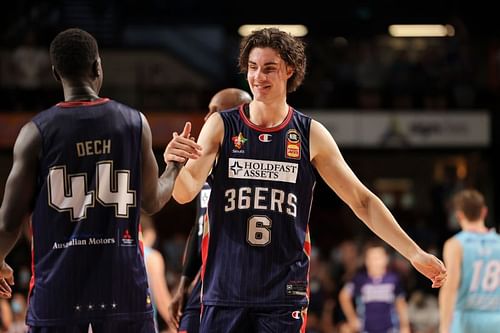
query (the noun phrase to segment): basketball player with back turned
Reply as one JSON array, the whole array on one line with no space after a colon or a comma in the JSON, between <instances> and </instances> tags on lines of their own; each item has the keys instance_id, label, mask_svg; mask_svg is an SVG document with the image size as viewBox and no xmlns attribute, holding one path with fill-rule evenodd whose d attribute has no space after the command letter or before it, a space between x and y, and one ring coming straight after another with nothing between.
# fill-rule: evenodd
<instances>
[{"instance_id":1,"label":"basketball player with back turned","mask_svg":"<svg viewBox=\"0 0 500 333\"><path fill-rule=\"evenodd\" d=\"M483 195L475 189L467 189L456 193L453 199L454 213L462 230L445 242L443 252L443 257L449 271L449 278L443 286L439 294L440 322L440 333L492 333L500 331L500 237L494 229L488 229L485 224L487 209Z\"/></svg>"},{"instance_id":2,"label":"basketball player with back turned","mask_svg":"<svg viewBox=\"0 0 500 333\"><path fill-rule=\"evenodd\" d=\"M368 227L410 261L417 270L432 280L433 287L439 287L446 278L446 270L441 261L421 249L400 227L383 202L363 185L345 162L333 138L323 125L286 104L287 94L297 89L304 78L306 65L305 48L299 39L275 28L267 28L255 31L241 41L239 60L240 70L245 74L253 96L252 102L237 108L214 114L205 122L198 140L204 151L200 158L188 161L176 180L173 196L181 204L195 199L210 172L212 178L207 220L205 224L202 246L202 310L200 332L304 332L309 295L308 276L311 246L308 223L315 181L314 167L324 180Z\"/></svg>"},{"instance_id":3,"label":"basketball player with back turned","mask_svg":"<svg viewBox=\"0 0 500 333\"><path fill-rule=\"evenodd\" d=\"M22 128L15 143L13 165L6 184L3 202L0 211L0 297L10 297L13 272L4 259L17 240L23 219L30 213L33 242L33 266L27 320L31 333L48 333L87 332L90 324L94 333L116 332L123 333L154 332L152 308L142 250L138 237L138 228L141 209L150 214L157 212L169 201L179 165L171 160L183 162L188 158L197 158L202 152L190 138L190 123L186 125L181 135L176 135L166 148L167 166L159 178L158 167L152 148L150 128L146 119L140 112L110 99L99 97L103 73L96 40L88 33L79 29L69 29L57 34L49 47L55 78L61 83L64 93L64 101L38 114Z\"/></svg>"}]
</instances>

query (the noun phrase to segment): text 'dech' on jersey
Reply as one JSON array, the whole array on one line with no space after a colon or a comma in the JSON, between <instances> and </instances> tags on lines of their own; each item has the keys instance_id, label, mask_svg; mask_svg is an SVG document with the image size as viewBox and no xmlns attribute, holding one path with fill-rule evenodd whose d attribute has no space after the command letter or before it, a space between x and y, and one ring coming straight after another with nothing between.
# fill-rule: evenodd
<instances>
[{"instance_id":1,"label":"text 'dech' on jersey","mask_svg":"<svg viewBox=\"0 0 500 333\"><path fill-rule=\"evenodd\" d=\"M217 162L212 171L212 186L208 209L208 220L205 226L202 248L204 262L202 270L203 284L203 304L215 305L242 306L249 305L305 305L308 301L308 279L310 247L308 224L315 182L315 174L310 160L309 145L310 118L291 108L282 124L274 128L260 128L252 124L244 113L248 105L220 113L224 124L224 138Z\"/></svg>"},{"instance_id":2,"label":"text 'dech' on jersey","mask_svg":"<svg viewBox=\"0 0 500 333\"><path fill-rule=\"evenodd\" d=\"M142 120L139 112L109 99L100 99L92 102L61 103L35 116L32 121L36 124L42 139L42 152L38 174L36 199L32 216L33 246L33 274L29 300L30 306L26 321L30 325L40 326L73 324L102 318L135 319L151 317L152 310L144 264L142 249L138 236L138 230L141 196L141 152Z\"/></svg>"}]
</instances>

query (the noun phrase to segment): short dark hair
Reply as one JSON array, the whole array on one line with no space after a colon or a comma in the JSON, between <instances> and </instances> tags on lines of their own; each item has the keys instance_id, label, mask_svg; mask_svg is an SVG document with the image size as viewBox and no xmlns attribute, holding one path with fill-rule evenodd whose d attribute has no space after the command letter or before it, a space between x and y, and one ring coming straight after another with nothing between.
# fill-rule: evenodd
<instances>
[{"instance_id":1,"label":"short dark hair","mask_svg":"<svg viewBox=\"0 0 500 333\"><path fill-rule=\"evenodd\" d=\"M472 189L465 189L467 190L462 190L456 193L453 198L453 205L455 210L462 211L467 219L467 220L472 221L478 221L481 217L482 210L485 206L485 201L484 197L481 193L476 190Z\"/></svg>"},{"instance_id":2,"label":"short dark hair","mask_svg":"<svg viewBox=\"0 0 500 333\"><path fill-rule=\"evenodd\" d=\"M60 76L67 78L76 79L84 76L89 73L94 63L98 58L98 47L96 39L89 33L81 29L76 28L72 28L60 32L53 40L50 45L50 56L52 64Z\"/></svg>"},{"instance_id":3,"label":"short dark hair","mask_svg":"<svg viewBox=\"0 0 500 333\"><path fill-rule=\"evenodd\" d=\"M249 54L252 49L257 47L262 48L268 47L273 49L277 52L287 65L293 67L294 72L287 82L287 92L293 92L301 85L305 76L306 68L306 63L305 46L304 42L288 33L275 28L264 28L260 30L254 31L249 35L243 38L240 44L239 64L239 68L242 73L247 73L248 67Z\"/></svg>"}]
</instances>

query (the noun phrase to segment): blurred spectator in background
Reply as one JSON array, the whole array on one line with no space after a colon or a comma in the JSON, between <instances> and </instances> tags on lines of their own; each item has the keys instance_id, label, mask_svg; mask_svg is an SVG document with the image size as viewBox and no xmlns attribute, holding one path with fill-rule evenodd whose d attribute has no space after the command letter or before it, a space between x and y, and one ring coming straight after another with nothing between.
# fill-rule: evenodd
<instances>
[{"instance_id":1,"label":"blurred spectator in background","mask_svg":"<svg viewBox=\"0 0 500 333\"><path fill-rule=\"evenodd\" d=\"M38 46L37 41L37 36L34 30L29 30L26 34L21 44L13 51L11 61L11 66L15 87L15 91L13 104L17 110L28 111L36 110L37 111L41 110L45 107L43 102L44 84L44 79L50 74L50 68L49 51Z\"/></svg>"},{"instance_id":2,"label":"blurred spectator in background","mask_svg":"<svg viewBox=\"0 0 500 333\"><path fill-rule=\"evenodd\" d=\"M419 290L417 290L412 293L408 302L408 309L410 325L413 333L437 333L439 324L439 314L438 301L436 296Z\"/></svg>"},{"instance_id":3,"label":"blurred spectator in background","mask_svg":"<svg viewBox=\"0 0 500 333\"><path fill-rule=\"evenodd\" d=\"M149 285L152 295L155 325L158 332L159 329L158 316L161 316L164 323L168 323L168 305L172 298L167 285L165 274L165 264L163 256L160 251L154 248L156 242L157 236L153 220L149 215L141 214L140 222L144 247L144 256Z\"/></svg>"},{"instance_id":4,"label":"blurred spectator in background","mask_svg":"<svg viewBox=\"0 0 500 333\"><path fill-rule=\"evenodd\" d=\"M28 332L28 327L25 322L26 318L27 305L26 296L21 293L14 293L10 305L12 310L13 316L13 320L12 324L6 333L24 333Z\"/></svg>"},{"instance_id":5,"label":"blurred spectator in background","mask_svg":"<svg viewBox=\"0 0 500 333\"><path fill-rule=\"evenodd\" d=\"M12 313L8 300L4 299L0 299L0 332L7 332L7 328L8 330L12 324L13 319L12 314Z\"/></svg>"},{"instance_id":6,"label":"blurred spectator in background","mask_svg":"<svg viewBox=\"0 0 500 333\"><path fill-rule=\"evenodd\" d=\"M389 256L385 244L375 238L364 245L364 259L365 269L356 274L354 278L343 287L339 296L340 304L346 316L348 325L352 332L364 332L369 333L392 332L399 329L399 333L410 333L410 329L408 317L408 310L404 292L398 274L388 270Z\"/></svg>"},{"instance_id":7,"label":"blurred spectator in background","mask_svg":"<svg viewBox=\"0 0 500 333\"><path fill-rule=\"evenodd\" d=\"M333 317L335 325L336 325L341 333L346 331L347 327L346 319L338 300L339 293L343 286L353 278L357 271L360 265L359 251L357 245L354 240L347 239L340 243L341 244L332 251L332 279L335 284L333 295L336 303L335 305Z\"/></svg>"}]
</instances>

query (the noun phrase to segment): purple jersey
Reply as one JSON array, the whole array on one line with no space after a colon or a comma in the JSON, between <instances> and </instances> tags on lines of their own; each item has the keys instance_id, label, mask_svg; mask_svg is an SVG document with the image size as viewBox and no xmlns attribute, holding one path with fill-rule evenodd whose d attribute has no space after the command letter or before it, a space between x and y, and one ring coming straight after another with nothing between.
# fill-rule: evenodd
<instances>
[{"instance_id":1,"label":"purple jersey","mask_svg":"<svg viewBox=\"0 0 500 333\"><path fill-rule=\"evenodd\" d=\"M202 303L208 305L246 306L306 305L308 301L308 280L310 245L308 224L315 182L314 170L310 161L309 144L310 118L291 108L282 124L274 128L260 128L252 124L246 116L248 105L219 113L224 122L224 137L217 161L212 170L213 179L202 246L203 265L202 270L203 289Z\"/></svg>"},{"instance_id":2,"label":"purple jersey","mask_svg":"<svg viewBox=\"0 0 500 333\"><path fill-rule=\"evenodd\" d=\"M138 227L140 208L142 119L139 112L109 99L100 99L92 102L69 102L61 103L35 116L33 120L39 130L42 140L42 152L39 166L36 195L32 217L33 247L33 273L30 290L27 323L34 326L59 326L94 321L116 319L132 320L153 317L142 250L138 237Z\"/></svg>"},{"instance_id":3,"label":"purple jersey","mask_svg":"<svg viewBox=\"0 0 500 333\"><path fill-rule=\"evenodd\" d=\"M398 275L390 271L380 278L372 278L364 271L355 275L352 281L348 282L344 287L352 296L355 300L358 316L361 320L363 332L389 332L391 328L398 327L399 323L395 310L395 301L397 297L404 297L404 292L401 286Z\"/></svg>"}]
</instances>

